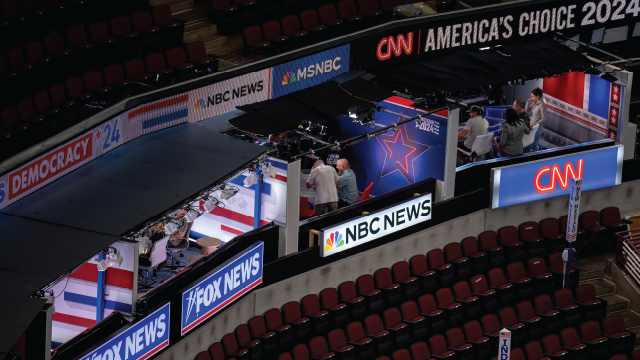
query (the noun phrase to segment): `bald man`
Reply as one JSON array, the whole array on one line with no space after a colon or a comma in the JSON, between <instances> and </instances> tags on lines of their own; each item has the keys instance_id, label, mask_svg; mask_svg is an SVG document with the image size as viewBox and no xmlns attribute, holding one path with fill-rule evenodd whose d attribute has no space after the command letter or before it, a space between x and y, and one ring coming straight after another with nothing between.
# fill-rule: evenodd
<instances>
[{"instance_id":1,"label":"bald man","mask_svg":"<svg viewBox=\"0 0 640 360\"><path fill-rule=\"evenodd\" d=\"M351 170L347 159L342 158L338 160L336 167L338 170L338 174L340 177L340 185L337 186L339 199L338 206L341 207L347 206L358 202L359 198L355 173Z\"/></svg>"}]
</instances>

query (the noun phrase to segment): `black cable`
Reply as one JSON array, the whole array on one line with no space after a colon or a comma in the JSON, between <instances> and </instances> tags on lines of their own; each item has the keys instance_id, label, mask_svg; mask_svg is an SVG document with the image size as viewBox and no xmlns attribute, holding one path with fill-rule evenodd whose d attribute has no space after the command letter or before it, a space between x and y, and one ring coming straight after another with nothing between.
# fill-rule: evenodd
<instances>
[{"instance_id":1,"label":"black cable","mask_svg":"<svg viewBox=\"0 0 640 360\"><path fill-rule=\"evenodd\" d=\"M59 295L54 297L56 299L65 291L69 281L71 274L69 274L68 278L67 276L67 281L64 288L63 289L60 293Z\"/></svg>"}]
</instances>

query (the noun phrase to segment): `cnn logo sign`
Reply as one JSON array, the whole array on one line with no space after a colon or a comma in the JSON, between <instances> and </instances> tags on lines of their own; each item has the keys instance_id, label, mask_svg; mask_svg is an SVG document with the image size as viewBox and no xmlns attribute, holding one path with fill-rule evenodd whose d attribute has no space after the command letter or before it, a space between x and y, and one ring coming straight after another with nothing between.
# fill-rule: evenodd
<instances>
[{"instance_id":1,"label":"cnn logo sign","mask_svg":"<svg viewBox=\"0 0 640 360\"><path fill-rule=\"evenodd\" d=\"M570 178L582 178L583 176L584 159L579 159L576 167L570 162L564 163L564 175L562 170L558 164L554 164L553 166L546 166L539 169L535 176L534 183L535 191L541 194L553 192L556 188L556 183L559 183L561 189L566 190L570 183ZM549 175L550 184L544 185L541 180L542 176L548 174Z\"/></svg>"},{"instance_id":2,"label":"cnn logo sign","mask_svg":"<svg viewBox=\"0 0 640 360\"><path fill-rule=\"evenodd\" d=\"M397 35L395 38L392 36L382 38L377 46L377 50L376 54L378 59L382 61L386 60L390 58L393 53L396 57L401 56L403 51L407 55L411 55L413 48L413 44L414 34L415 33L411 32L405 35L401 34Z\"/></svg>"}]
</instances>

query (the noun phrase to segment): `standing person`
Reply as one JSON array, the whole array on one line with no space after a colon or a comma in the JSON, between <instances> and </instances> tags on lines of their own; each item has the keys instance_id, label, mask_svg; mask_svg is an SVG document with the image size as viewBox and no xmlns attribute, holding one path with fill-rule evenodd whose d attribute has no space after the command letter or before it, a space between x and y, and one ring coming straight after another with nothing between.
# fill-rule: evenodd
<instances>
[{"instance_id":1,"label":"standing person","mask_svg":"<svg viewBox=\"0 0 640 360\"><path fill-rule=\"evenodd\" d=\"M515 156L523 154L522 140L525 133L529 134L531 130L525 125L524 121L519 118L515 109L506 109L505 113L506 123L502 129L502 133L500 137L493 137L494 144L499 152L504 156Z\"/></svg>"},{"instance_id":2,"label":"standing person","mask_svg":"<svg viewBox=\"0 0 640 360\"><path fill-rule=\"evenodd\" d=\"M531 93L531 98L527 102L526 110L530 115L531 120L529 125L531 129L536 125L540 125L539 126L535 134L533 143L531 145L531 151L539 151L539 141L544 129L543 127L547 120L547 111L546 104L542 101L543 91L539 88L534 88Z\"/></svg>"},{"instance_id":3,"label":"standing person","mask_svg":"<svg viewBox=\"0 0 640 360\"><path fill-rule=\"evenodd\" d=\"M530 125L530 118L529 116L525 110L525 104L523 100L518 99L516 100L515 100L512 107L516 112L518 116L525 124L528 128Z\"/></svg>"},{"instance_id":4,"label":"standing person","mask_svg":"<svg viewBox=\"0 0 640 360\"><path fill-rule=\"evenodd\" d=\"M340 178L333 167L325 165L323 160L317 160L312 168L309 178L306 184L307 189L314 187L316 191L315 204L314 208L316 215L321 215L328 211L330 212L338 209L338 197L337 188L341 183Z\"/></svg>"},{"instance_id":5,"label":"standing person","mask_svg":"<svg viewBox=\"0 0 640 360\"><path fill-rule=\"evenodd\" d=\"M359 198L355 173L350 168L348 160L343 158L338 160L337 164L338 174L340 178L340 185L337 186L339 199L338 204L339 207L347 206L358 202Z\"/></svg>"},{"instance_id":6,"label":"standing person","mask_svg":"<svg viewBox=\"0 0 640 360\"><path fill-rule=\"evenodd\" d=\"M470 117L462 131L458 133L458 148L462 149L470 153L473 145L473 144L477 136L482 135L486 135L489 125L487 120L482 117L482 108L476 105L473 105L468 112ZM459 158L466 161L466 156L459 151L457 153ZM466 134L469 134L465 141L461 140Z\"/></svg>"}]
</instances>

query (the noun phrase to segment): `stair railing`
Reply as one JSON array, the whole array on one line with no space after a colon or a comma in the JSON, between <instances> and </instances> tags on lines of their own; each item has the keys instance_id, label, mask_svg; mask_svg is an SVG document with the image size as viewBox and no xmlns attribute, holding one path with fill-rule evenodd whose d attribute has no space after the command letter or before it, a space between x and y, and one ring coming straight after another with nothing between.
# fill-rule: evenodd
<instances>
[{"instance_id":1,"label":"stair railing","mask_svg":"<svg viewBox=\"0 0 640 360\"><path fill-rule=\"evenodd\" d=\"M627 230L615 233L617 237L616 261L621 268L625 273L630 275L635 279L636 283L640 285L640 229L634 230Z\"/></svg>"}]
</instances>

